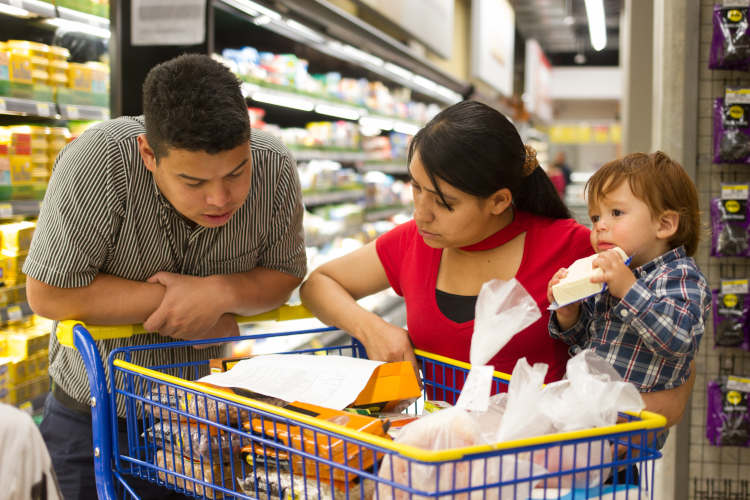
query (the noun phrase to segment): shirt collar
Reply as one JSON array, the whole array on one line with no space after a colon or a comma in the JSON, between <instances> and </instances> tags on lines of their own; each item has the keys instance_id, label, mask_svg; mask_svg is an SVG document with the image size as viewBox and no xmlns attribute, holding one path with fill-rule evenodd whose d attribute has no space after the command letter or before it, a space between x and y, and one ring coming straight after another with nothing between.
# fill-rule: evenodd
<instances>
[{"instance_id":1,"label":"shirt collar","mask_svg":"<svg viewBox=\"0 0 750 500\"><path fill-rule=\"evenodd\" d=\"M635 269L634 272L639 276L644 276L649 274L659 268L677 260L686 258L687 257L684 246L679 246L679 247L672 249L656 258Z\"/></svg>"}]
</instances>

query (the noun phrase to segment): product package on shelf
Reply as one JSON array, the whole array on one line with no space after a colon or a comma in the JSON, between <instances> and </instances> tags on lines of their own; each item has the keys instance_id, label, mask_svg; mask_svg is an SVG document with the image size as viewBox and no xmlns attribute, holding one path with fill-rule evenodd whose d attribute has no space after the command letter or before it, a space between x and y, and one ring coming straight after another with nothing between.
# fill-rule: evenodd
<instances>
[{"instance_id":1,"label":"product package on shelf","mask_svg":"<svg viewBox=\"0 0 750 500\"><path fill-rule=\"evenodd\" d=\"M733 69L747 71L750 67L750 37L748 19L748 3L740 1L725 1L721 4L715 4L713 12L713 34L709 62L709 69Z\"/></svg>"},{"instance_id":2,"label":"product package on shelf","mask_svg":"<svg viewBox=\"0 0 750 500\"><path fill-rule=\"evenodd\" d=\"M750 311L750 292L748 279L734 279L730 280L722 280L719 289L712 290L713 306L713 317L715 346L740 347L746 350L750 350L750 332L748 328L748 315Z\"/></svg>"},{"instance_id":3,"label":"product package on shelf","mask_svg":"<svg viewBox=\"0 0 750 500\"><path fill-rule=\"evenodd\" d=\"M724 98L717 98L714 103L713 152L713 163L750 163L750 125L748 121L750 117L750 88L727 88Z\"/></svg>"},{"instance_id":4,"label":"product package on shelf","mask_svg":"<svg viewBox=\"0 0 750 500\"><path fill-rule=\"evenodd\" d=\"M723 184L721 190L721 196L711 200L711 226L712 236L711 257L745 257L750 256L750 251L748 247L748 228L750 224L750 218L748 214L748 191L750 186L746 184Z\"/></svg>"},{"instance_id":5,"label":"product package on shelf","mask_svg":"<svg viewBox=\"0 0 750 500\"><path fill-rule=\"evenodd\" d=\"M746 447L750 446L750 412L748 406L748 396L750 392L750 379L732 375L727 375L708 383L707 406L706 437L713 446L741 446Z\"/></svg>"}]
</instances>

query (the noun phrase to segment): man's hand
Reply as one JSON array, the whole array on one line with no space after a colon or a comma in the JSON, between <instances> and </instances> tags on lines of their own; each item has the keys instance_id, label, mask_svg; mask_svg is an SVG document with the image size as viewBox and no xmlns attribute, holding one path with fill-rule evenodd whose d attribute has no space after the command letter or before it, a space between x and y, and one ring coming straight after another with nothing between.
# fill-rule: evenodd
<instances>
[{"instance_id":1,"label":"man's hand","mask_svg":"<svg viewBox=\"0 0 750 500\"><path fill-rule=\"evenodd\" d=\"M611 295L620 299L624 297L636 281L635 277L618 252L614 250L608 250L599 254L593 262L593 267L602 269L602 274L591 279L592 283L601 283L606 282Z\"/></svg>"},{"instance_id":2,"label":"man's hand","mask_svg":"<svg viewBox=\"0 0 750 500\"><path fill-rule=\"evenodd\" d=\"M561 330L565 331L572 327L578 320L580 313L580 303L574 303L566 306L560 307L554 312L557 322ZM561 281L566 276L568 272L566 268L562 268L557 271L548 284L547 293L548 301L551 303L555 302L554 296L552 292L552 287Z\"/></svg>"},{"instance_id":3,"label":"man's hand","mask_svg":"<svg viewBox=\"0 0 750 500\"><path fill-rule=\"evenodd\" d=\"M226 330L228 320L219 321L223 313L220 306L221 302L222 292L211 277L204 278L164 272L159 272L148 278L148 283L160 284L166 288L164 296L159 306L146 320L143 324L144 328L164 335L188 340L214 337L217 332Z\"/></svg>"},{"instance_id":4,"label":"man's hand","mask_svg":"<svg viewBox=\"0 0 750 500\"><path fill-rule=\"evenodd\" d=\"M230 313L226 313L221 316L217 322L212 328L208 330L203 338L218 338L238 336L240 332L238 324L235 315ZM192 346L196 349L204 349L218 344L199 344Z\"/></svg>"}]
</instances>

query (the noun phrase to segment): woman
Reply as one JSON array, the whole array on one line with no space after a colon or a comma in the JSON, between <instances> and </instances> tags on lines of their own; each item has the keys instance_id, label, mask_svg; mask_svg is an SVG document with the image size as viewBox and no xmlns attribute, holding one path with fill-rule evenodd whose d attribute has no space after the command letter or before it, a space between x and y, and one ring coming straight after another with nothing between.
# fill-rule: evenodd
<instances>
[{"instance_id":1,"label":"woman","mask_svg":"<svg viewBox=\"0 0 750 500\"><path fill-rule=\"evenodd\" d=\"M510 373L519 358L525 356L531 363L542 362L549 364L547 381L558 380L564 373L568 357L565 345L548 337L546 283L556 270L592 253L588 229L574 222L543 170L539 166L531 149L528 154L515 128L505 116L490 107L474 101L464 101L442 111L417 133L409 146L408 159L414 197L414 220L399 226L363 248L324 265L312 273L301 289L302 301L325 323L337 325L364 343L369 358L390 361L406 359L414 361L412 346L468 362L476 299L482 284L494 278L508 280L515 277L537 302L543 317L514 337L490 362L499 371ZM355 300L390 286L406 300L408 333L358 306Z\"/></svg>"},{"instance_id":2,"label":"woman","mask_svg":"<svg viewBox=\"0 0 750 500\"><path fill-rule=\"evenodd\" d=\"M592 254L587 228L573 221L549 179L537 163L533 149L525 148L515 127L503 114L479 102L465 101L444 109L416 134L409 147L408 160L414 198L414 218L358 250L330 262L313 271L300 290L303 303L323 322L342 328L363 343L371 359L387 361L409 360L417 367L412 346L468 363L476 299L482 284L494 278L508 280L515 277L537 303L543 317L513 337L489 362L498 371L510 373L518 359L525 356L530 363L548 363L547 383L563 377L568 356L566 345L549 337L546 286L553 273L577 259ZM359 306L355 300L390 287L405 298L408 331L393 325Z\"/></svg>"}]
</instances>

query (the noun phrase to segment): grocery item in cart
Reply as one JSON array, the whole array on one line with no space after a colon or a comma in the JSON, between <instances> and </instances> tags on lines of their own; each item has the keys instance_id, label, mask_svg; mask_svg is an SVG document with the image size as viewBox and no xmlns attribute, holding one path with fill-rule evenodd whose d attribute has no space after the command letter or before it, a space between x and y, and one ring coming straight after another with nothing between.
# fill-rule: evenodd
<instances>
[{"instance_id":1,"label":"grocery item in cart","mask_svg":"<svg viewBox=\"0 0 750 500\"><path fill-rule=\"evenodd\" d=\"M199 497L215 498L223 496L211 486L205 486L198 482L184 479L172 473L182 474L190 478L226 488L235 491L233 477L241 475L241 464L239 458L228 464L216 463L212 465L202 460L195 460L165 448L156 452L156 465L160 468L158 474L159 478L171 485L183 488Z\"/></svg>"},{"instance_id":2,"label":"grocery item in cart","mask_svg":"<svg viewBox=\"0 0 750 500\"><path fill-rule=\"evenodd\" d=\"M147 429L144 436L150 442L158 443L160 447L180 453L187 457L201 458L212 463L228 463L235 456L239 456L239 452L243 445L243 438L239 433L222 430L216 427L206 425L190 419L181 420L166 420L158 422Z\"/></svg>"},{"instance_id":3,"label":"grocery item in cart","mask_svg":"<svg viewBox=\"0 0 750 500\"><path fill-rule=\"evenodd\" d=\"M251 422L243 423L246 429L299 451L303 451L340 464L367 470L373 466L377 458L371 450L347 443L341 438L317 431L304 425L254 414ZM387 433L388 422L377 418L317 406L301 402L293 402L283 408L346 427L354 431L390 439ZM332 473L334 480L348 482L356 479L356 475L348 474L340 468L324 466L310 459L305 460L302 455L292 452L291 462L293 473L315 477L319 474L326 476ZM264 451L266 457L270 456L289 461L289 452L268 445ZM247 463L251 463L252 456L260 451L252 445L241 450Z\"/></svg>"},{"instance_id":4,"label":"grocery item in cart","mask_svg":"<svg viewBox=\"0 0 750 500\"><path fill-rule=\"evenodd\" d=\"M252 497L265 498L320 500L361 500L373 498L374 488L374 483L370 480L363 481L361 484L341 485L336 481L332 489L330 480L324 476L319 480L298 475L291 475L288 470L279 470L273 467L265 469L258 469L258 473L242 478L237 478L237 483L241 492Z\"/></svg>"}]
</instances>

